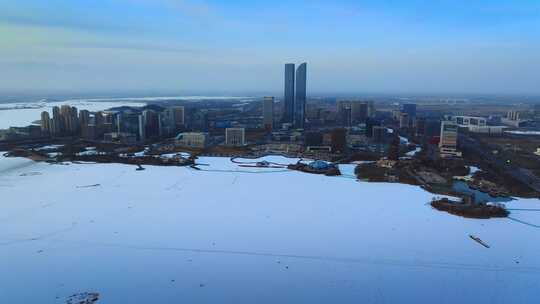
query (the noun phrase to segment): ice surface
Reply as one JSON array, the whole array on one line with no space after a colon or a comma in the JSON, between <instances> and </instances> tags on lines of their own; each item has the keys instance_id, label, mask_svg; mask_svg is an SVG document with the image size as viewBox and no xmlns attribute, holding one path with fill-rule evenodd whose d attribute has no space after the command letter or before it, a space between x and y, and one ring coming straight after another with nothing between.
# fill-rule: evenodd
<instances>
[{"instance_id":1,"label":"ice surface","mask_svg":"<svg viewBox=\"0 0 540 304\"><path fill-rule=\"evenodd\" d=\"M505 133L507 133L519 135L536 135L540 136L540 131L520 131L516 130L514 131L505 131Z\"/></svg>"},{"instance_id":2,"label":"ice surface","mask_svg":"<svg viewBox=\"0 0 540 304\"><path fill-rule=\"evenodd\" d=\"M506 204L512 210L511 219L472 220L458 217L434 210L427 204L433 195L412 185L358 182L353 176L354 165L340 165L343 177L328 177L287 170L240 167L226 158L205 157L198 159L201 171L186 167L165 167L145 166L146 171L136 171L134 166L115 164L84 164L52 165L15 158L2 158L0 163L0 294L2 303L63 303L72 294L82 292L100 292L100 303L475 303L537 303L540 286L540 200L520 199ZM262 158L269 161L293 163L297 160L277 156ZM488 250L469 238L469 234L476 235L492 247Z\"/></svg>"}]
</instances>

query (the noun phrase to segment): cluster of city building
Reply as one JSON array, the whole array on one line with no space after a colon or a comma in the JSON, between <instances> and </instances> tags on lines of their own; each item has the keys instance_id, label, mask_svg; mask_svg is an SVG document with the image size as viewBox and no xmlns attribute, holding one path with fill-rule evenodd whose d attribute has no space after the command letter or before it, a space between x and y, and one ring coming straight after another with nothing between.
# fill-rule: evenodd
<instances>
[{"instance_id":1,"label":"cluster of city building","mask_svg":"<svg viewBox=\"0 0 540 304\"><path fill-rule=\"evenodd\" d=\"M143 107L120 107L98 112L91 112L66 105L52 108L52 113L42 112L39 126L32 125L25 128L12 128L3 134L5 139L49 137L56 138L76 137L87 140L126 144L149 143L172 139L177 146L191 148L204 148L215 145L241 147L249 144L273 151L302 151L314 153L338 153L353 152L386 153L392 142L399 135L409 138L433 148L438 157L447 158L462 157L458 145L459 132L463 131L488 135L501 135L505 128L522 126L531 120L540 120L540 105L536 105L533 116L523 119L518 111L510 111L506 116L496 121L488 117L418 113L417 104L410 102L398 103L379 111L375 102L359 100L331 100L319 99L307 101L307 63L302 63L296 69L295 64L285 64L283 99L278 101L272 96L249 102L231 102L206 104L192 103L183 104L179 102L150 104Z\"/></svg>"},{"instance_id":2,"label":"cluster of city building","mask_svg":"<svg viewBox=\"0 0 540 304\"><path fill-rule=\"evenodd\" d=\"M177 131L182 129L184 125L184 107L178 106L162 109L158 112L153 109L140 109L130 108L114 110L100 111L92 113L87 110L79 110L75 107L66 105L52 107L52 118L49 113L45 111L41 113L41 133L53 137L58 137L77 136L89 140L94 140L99 139L103 141L129 143L143 142L150 138L170 137L175 135Z\"/></svg>"}]
</instances>

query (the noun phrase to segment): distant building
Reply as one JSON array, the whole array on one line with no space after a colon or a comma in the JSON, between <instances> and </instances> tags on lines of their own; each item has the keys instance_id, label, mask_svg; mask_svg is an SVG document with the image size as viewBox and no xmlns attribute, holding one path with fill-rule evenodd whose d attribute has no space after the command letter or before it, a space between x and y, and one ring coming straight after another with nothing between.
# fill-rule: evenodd
<instances>
[{"instance_id":1,"label":"distant building","mask_svg":"<svg viewBox=\"0 0 540 304\"><path fill-rule=\"evenodd\" d=\"M81 131L85 128L90 124L90 112L87 110L81 110L79 113L79 122L80 126L78 127L82 130Z\"/></svg>"},{"instance_id":2,"label":"distant building","mask_svg":"<svg viewBox=\"0 0 540 304\"><path fill-rule=\"evenodd\" d=\"M185 108L182 106L176 106L172 108L175 126L176 130L179 130L183 128L185 124Z\"/></svg>"},{"instance_id":3,"label":"distant building","mask_svg":"<svg viewBox=\"0 0 540 304\"><path fill-rule=\"evenodd\" d=\"M284 87L283 112L281 123L291 123L296 128L304 128L306 113L307 80L307 63L301 63L295 71L295 64L290 63L285 64Z\"/></svg>"},{"instance_id":4,"label":"distant building","mask_svg":"<svg viewBox=\"0 0 540 304\"><path fill-rule=\"evenodd\" d=\"M372 131L372 141L376 143L383 143L386 139L387 129L386 127L378 126L373 126Z\"/></svg>"},{"instance_id":5,"label":"distant building","mask_svg":"<svg viewBox=\"0 0 540 304\"><path fill-rule=\"evenodd\" d=\"M226 137L225 144L229 146L241 146L245 145L245 129L243 128L226 128L225 137Z\"/></svg>"},{"instance_id":6,"label":"distant building","mask_svg":"<svg viewBox=\"0 0 540 304\"><path fill-rule=\"evenodd\" d=\"M482 117L462 116L453 116L451 120L459 126L459 127L466 128L473 133L478 133L490 135L503 135L503 130L507 127L501 126L487 126L487 119Z\"/></svg>"},{"instance_id":7,"label":"distant building","mask_svg":"<svg viewBox=\"0 0 540 304\"><path fill-rule=\"evenodd\" d=\"M159 135L164 137L173 136L179 131L184 129L186 124L185 115L185 108L182 106L177 106L173 107L167 108L164 111L158 114L158 125ZM149 117L149 119L153 119L153 117ZM147 115L154 116L149 114Z\"/></svg>"},{"instance_id":8,"label":"distant building","mask_svg":"<svg viewBox=\"0 0 540 304\"><path fill-rule=\"evenodd\" d=\"M354 149L357 148L363 148L367 146L368 142L368 140L365 134L361 134L356 132L349 131L347 134L346 138L348 147L350 147Z\"/></svg>"},{"instance_id":9,"label":"distant building","mask_svg":"<svg viewBox=\"0 0 540 304\"><path fill-rule=\"evenodd\" d=\"M367 102L355 101L354 101L350 103L351 105L351 122L353 125L363 123L365 123L367 119L369 116L369 106Z\"/></svg>"},{"instance_id":10,"label":"distant building","mask_svg":"<svg viewBox=\"0 0 540 304\"><path fill-rule=\"evenodd\" d=\"M306 119L308 120L315 121L320 119L321 117L321 113L323 110L319 105L311 104L306 104Z\"/></svg>"},{"instance_id":11,"label":"distant building","mask_svg":"<svg viewBox=\"0 0 540 304\"><path fill-rule=\"evenodd\" d=\"M428 138L430 138L440 136L441 122L440 120L436 119L428 119L426 122L425 126L424 135Z\"/></svg>"},{"instance_id":12,"label":"distant building","mask_svg":"<svg viewBox=\"0 0 540 304\"><path fill-rule=\"evenodd\" d=\"M408 113L404 112L401 112L400 114L399 123L399 127L402 128L409 128L411 122L410 120L411 118Z\"/></svg>"},{"instance_id":13,"label":"distant building","mask_svg":"<svg viewBox=\"0 0 540 304\"><path fill-rule=\"evenodd\" d=\"M351 105L349 101L337 101L336 105L337 109L337 117L338 123L340 126L347 127L351 127L352 125L352 112Z\"/></svg>"},{"instance_id":14,"label":"distant building","mask_svg":"<svg viewBox=\"0 0 540 304\"><path fill-rule=\"evenodd\" d=\"M295 65L291 63L287 63L289 64L285 64L284 85L284 105L282 121L284 123L294 123L294 111L295 107L294 103L295 95L294 96L295 88Z\"/></svg>"},{"instance_id":15,"label":"distant building","mask_svg":"<svg viewBox=\"0 0 540 304\"><path fill-rule=\"evenodd\" d=\"M525 122L521 119L521 115L520 112L516 111L508 111L506 117L501 120L503 124L515 127L520 127L523 122Z\"/></svg>"},{"instance_id":16,"label":"distant building","mask_svg":"<svg viewBox=\"0 0 540 304\"><path fill-rule=\"evenodd\" d=\"M392 119L395 121L399 121L401 112L399 109L395 109L393 110L392 111Z\"/></svg>"},{"instance_id":17,"label":"distant building","mask_svg":"<svg viewBox=\"0 0 540 304\"><path fill-rule=\"evenodd\" d=\"M168 108L163 111L164 112L159 113L158 119L159 125L159 135L165 137L172 136L177 133L176 132L176 125L174 111L172 108Z\"/></svg>"},{"instance_id":18,"label":"distant building","mask_svg":"<svg viewBox=\"0 0 540 304\"><path fill-rule=\"evenodd\" d=\"M274 97L264 97L263 102L263 126L267 131L271 131L273 129L273 125L274 117L273 119L274 109Z\"/></svg>"},{"instance_id":19,"label":"distant building","mask_svg":"<svg viewBox=\"0 0 540 304\"><path fill-rule=\"evenodd\" d=\"M458 125L452 121L443 121L441 124L440 138L439 145L439 153L442 158L461 157L461 152L457 151L458 129Z\"/></svg>"},{"instance_id":20,"label":"distant building","mask_svg":"<svg viewBox=\"0 0 540 304\"><path fill-rule=\"evenodd\" d=\"M25 127L11 127L6 130L0 130L2 131L0 135L3 140L10 140L25 139L38 138L42 136L42 131L41 126L34 125L30 125Z\"/></svg>"},{"instance_id":21,"label":"distant building","mask_svg":"<svg viewBox=\"0 0 540 304\"><path fill-rule=\"evenodd\" d=\"M97 111L99 112L94 113L94 124L98 127L100 127L105 123L106 119L105 114L101 111Z\"/></svg>"},{"instance_id":22,"label":"distant building","mask_svg":"<svg viewBox=\"0 0 540 304\"><path fill-rule=\"evenodd\" d=\"M435 137L439 138L441 129L441 124L440 120L431 118L418 118L417 121L416 132L416 136L423 140L423 142L427 142L431 141Z\"/></svg>"},{"instance_id":23,"label":"distant building","mask_svg":"<svg viewBox=\"0 0 540 304\"><path fill-rule=\"evenodd\" d=\"M374 101L369 101L367 102L368 104L368 117L375 117L376 111L375 105Z\"/></svg>"},{"instance_id":24,"label":"distant building","mask_svg":"<svg viewBox=\"0 0 540 304\"><path fill-rule=\"evenodd\" d=\"M96 135L99 139L101 136L102 138L105 133L110 133L114 131L116 127L115 116L114 114L110 112L101 111L96 113L95 114Z\"/></svg>"},{"instance_id":25,"label":"distant building","mask_svg":"<svg viewBox=\"0 0 540 304\"><path fill-rule=\"evenodd\" d=\"M416 122L416 134L415 132L416 137L420 138L424 137L425 132L426 120L427 122L426 118L418 118Z\"/></svg>"},{"instance_id":26,"label":"distant building","mask_svg":"<svg viewBox=\"0 0 540 304\"><path fill-rule=\"evenodd\" d=\"M373 136L373 128L376 126L380 126L381 124L381 122L372 118L368 117L365 124L365 135L370 138Z\"/></svg>"},{"instance_id":27,"label":"distant building","mask_svg":"<svg viewBox=\"0 0 540 304\"><path fill-rule=\"evenodd\" d=\"M331 135L331 142L332 152L337 153L342 153L346 151L347 145L347 130L345 129L340 128L332 130Z\"/></svg>"},{"instance_id":28,"label":"distant building","mask_svg":"<svg viewBox=\"0 0 540 304\"><path fill-rule=\"evenodd\" d=\"M507 117L505 117L509 120L514 120L512 121L520 120L520 112L516 111L508 111L507 113Z\"/></svg>"},{"instance_id":29,"label":"distant building","mask_svg":"<svg viewBox=\"0 0 540 304\"><path fill-rule=\"evenodd\" d=\"M337 102L337 110L339 122L340 126L349 127L363 123L367 123L366 122L369 116L369 103L361 101L349 101L341 100Z\"/></svg>"},{"instance_id":30,"label":"distant building","mask_svg":"<svg viewBox=\"0 0 540 304\"><path fill-rule=\"evenodd\" d=\"M145 130L144 121L139 113L133 112L123 112L117 114L116 123L117 121L117 133L124 134L133 134L137 139L142 141L145 140Z\"/></svg>"},{"instance_id":31,"label":"distant building","mask_svg":"<svg viewBox=\"0 0 540 304\"><path fill-rule=\"evenodd\" d=\"M60 109L58 106L54 106L52 110L53 114L53 116L51 126L51 135L55 136L59 135L64 132L63 131L63 123L62 118L60 113Z\"/></svg>"},{"instance_id":32,"label":"distant building","mask_svg":"<svg viewBox=\"0 0 540 304\"><path fill-rule=\"evenodd\" d=\"M145 110L141 113L144 121L145 131L146 138L155 138L159 137L160 133L159 124L159 114L152 110Z\"/></svg>"},{"instance_id":33,"label":"distant building","mask_svg":"<svg viewBox=\"0 0 540 304\"><path fill-rule=\"evenodd\" d=\"M209 126L208 111L204 110L197 109L192 111L190 115L189 127L193 130L206 131L204 132L208 131Z\"/></svg>"},{"instance_id":34,"label":"distant building","mask_svg":"<svg viewBox=\"0 0 540 304\"><path fill-rule=\"evenodd\" d=\"M401 109L400 109L402 113L407 113L410 119L416 119L417 107L417 105L412 103L401 104Z\"/></svg>"},{"instance_id":35,"label":"distant building","mask_svg":"<svg viewBox=\"0 0 540 304\"><path fill-rule=\"evenodd\" d=\"M294 106L294 124L296 128L303 129L305 122L306 103L307 87L307 63L301 63L296 71L296 88Z\"/></svg>"},{"instance_id":36,"label":"distant building","mask_svg":"<svg viewBox=\"0 0 540 304\"><path fill-rule=\"evenodd\" d=\"M464 127L473 126L481 127L487 125L487 121L486 119L482 117L462 116L452 116L452 121L460 126L466 126Z\"/></svg>"},{"instance_id":37,"label":"distant building","mask_svg":"<svg viewBox=\"0 0 540 304\"><path fill-rule=\"evenodd\" d=\"M475 126L470 125L468 128L469 132L474 133L478 133L487 135L492 136L498 136L503 135L504 131L507 127L505 126Z\"/></svg>"},{"instance_id":38,"label":"distant building","mask_svg":"<svg viewBox=\"0 0 540 304\"><path fill-rule=\"evenodd\" d=\"M103 139L105 142L109 142L125 144L133 144L137 142L137 135L135 134L129 133L115 132L111 132L109 133L105 133Z\"/></svg>"},{"instance_id":39,"label":"distant building","mask_svg":"<svg viewBox=\"0 0 540 304\"><path fill-rule=\"evenodd\" d=\"M69 106L70 105L62 105L60 108L60 112L61 118L63 122L63 128L64 126L63 132L67 133L68 135L72 135L76 134L79 130L79 124L78 113L77 108Z\"/></svg>"},{"instance_id":40,"label":"distant building","mask_svg":"<svg viewBox=\"0 0 540 304\"><path fill-rule=\"evenodd\" d=\"M186 133L181 133L176 136L175 140L175 144L180 147L197 148L201 149L206 147L208 143L208 135L207 133L199 132L184 132Z\"/></svg>"},{"instance_id":41,"label":"distant building","mask_svg":"<svg viewBox=\"0 0 540 304\"><path fill-rule=\"evenodd\" d=\"M87 110L81 110L79 113L79 120L81 133L81 137L85 138L86 139L95 139L97 135L97 129L95 125L95 116L94 118L93 123L90 114L91 113Z\"/></svg>"},{"instance_id":42,"label":"distant building","mask_svg":"<svg viewBox=\"0 0 540 304\"><path fill-rule=\"evenodd\" d=\"M97 128L96 125L92 124L88 124L81 128L81 137L85 139L92 140L96 139L98 136Z\"/></svg>"},{"instance_id":43,"label":"distant building","mask_svg":"<svg viewBox=\"0 0 540 304\"><path fill-rule=\"evenodd\" d=\"M51 120L48 112L44 111L41 114L41 123L40 121L41 130L43 133L47 133L47 134L51 133Z\"/></svg>"},{"instance_id":44,"label":"distant building","mask_svg":"<svg viewBox=\"0 0 540 304\"><path fill-rule=\"evenodd\" d=\"M146 129L145 120L143 116L144 115L138 115L138 140L141 141L145 141L146 139Z\"/></svg>"}]
</instances>

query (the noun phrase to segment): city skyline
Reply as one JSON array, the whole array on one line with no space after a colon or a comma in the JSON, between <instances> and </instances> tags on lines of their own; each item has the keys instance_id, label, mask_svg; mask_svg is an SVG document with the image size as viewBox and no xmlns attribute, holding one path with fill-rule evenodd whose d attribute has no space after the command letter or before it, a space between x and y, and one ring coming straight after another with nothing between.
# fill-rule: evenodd
<instances>
[{"instance_id":1,"label":"city skyline","mask_svg":"<svg viewBox=\"0 0 540 304\"><path fill-rule=\"evenodd\" d=\"M540 210L540 10L540 0L411 0L407 1L345 0L25 0L0 2L0 146L0 270L0 294L4 303L286 303L535 303L540 282L539 242Z\"/></svg>"},{"instance_id":2,"label":"city skyline","mask_svg":"<svg viewBox=\"0 0 540 304\"><path fill-rule=\"evenodd\" d=\"M7 76L0 85L0 92L155 92L280 92L282 85L282 62L310 61L310 92L315 93L405 93L513 94L540 95L536 74L540 66L539 19L540 5L534 1L477 1L473 3L462 1L387 3L376 1L318 1L274 2L167 0L107 0L98 6L84 2L30 0L23 3L0 3L0 32L3 38L0 50L0 66Z\"/></svg>"}]
</instances>

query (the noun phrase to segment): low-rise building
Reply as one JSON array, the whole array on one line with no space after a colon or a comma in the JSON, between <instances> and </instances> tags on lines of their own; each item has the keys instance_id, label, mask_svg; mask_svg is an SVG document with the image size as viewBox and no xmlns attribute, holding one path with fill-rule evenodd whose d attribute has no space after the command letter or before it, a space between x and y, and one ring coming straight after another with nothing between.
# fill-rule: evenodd
<instances>
[{"instance_id":1,"label":"low-rise building","mask_svg":"<svg viewBox=\"0 0 540 304\"><path fill-rule=\"evenodd\" d=\"M466 116L452 116L452 121L462 127L467 126L465 127L473 126L480 127L485 126L487 125L487 121L486 119L482 117Z\"/></svg>"},{"instance_id":2,"label":"low-rise building","mask_svg":"<svg viewBox=\"0 0 540 304\"><path fill-rule=\"evenodd\" d=\"M245 145L245 129L243 128L227 128L225 134L226 138L224 143L228 146L241 146Z\"/></svg>"},{"instance_id":3,"label":"low-rise building","mask_svg":"<svg viewBox=\"0 0 540 304\"><path fill-rule=\"evenodd\" d=\"M207 146L208 142L208 134L203 132L183 132L185 133L181 133L176 136L175 141L176 146L180 147L197 148L204 148Z\"/></svg>"},{"instance_id":4,"label":"low-rise building","mask_svg":"<svg viewBox=\"0 0 540 304\"><path fill-rule=\"evenodd\" d=\"M293 154L301 152L303 148L301 145L292 143L269 143L271 144L260 145L253 147L253 151L258 152L256 153L273 154L271 153L278 154Z\"/></svg>"},{"instance_id":5,"label":"low-rise building","mask_svg":"<svg viewBox=\"0 0 540 304\"><path fill-rule=\"evenodd\" d=\"M400 113L399 122L399 127L402 128L408 128L410 125L411 121L408 113L402 113L404 112Z\"/></svg>"},{"instance_id":6,"label":"low-rise building","mask_svg":"<svg viewBox=\"0 0 540 304\"><path fill-rule=\"evenodd\" d=\"M501 120L503 124L515 127L519 127L526 121L521 119L521 113L517 111L508 111L506 118L502 118L502 120Z\"/></svg>"},{"instance_id":7,"label":"low-rise building","mask_svg":"<svg viewBox=\"0 0 540 304\"><path fill-rule=\"evenodd\" d=\"M307 146L306 148L306 152L325 152L330 153L331 151L331 146Z\"/></svg>"},{"instance_id":8,"label":"low-rise building","mask_svg":"<svg viewBox=\"0 0 540 304\"><path fill-rule=\"evenodd\" d=\"M505 126L487 126L487 119L482 117L468 116L454 116L450 119L461 128L466 128L470 132L475 133L479 133L489 135L502 135Z\"/></svg>"},{"instance_id":9,"label":"low-rise building","mask_svg":"<svg viewBox=\"0 0 540 304\"><path fill-rule=\"evenodd\" d=\"M502 135L504 131L507 127L505 126L468 126L468 128L469 132L476 133L484 134L492 136L498 136Z\"/></svg>"},{"instance_id":10,"label":"low-rise building","mask_svg":"<svg viewBox=\"0 0 540 304\"><path fill-rule=\"evenodd\" d=\"M462 156L461 152L457 150L458 130L458 125L452 121L443 121L441 124L440 140L439 145L439 153L441 158L445 158L460 157Z\"/></svg>"},{"instance_id":11,"label":"low-rise building","mask_svg":"<svg viewBox=\"0 0 540 304\"><path fill-rule=\"evenodd\" d=\"M107 142L117 143L126 144L133 144L137 142L137 135L132 133L116 132L112 132L108 133L104 133L104 141Z\"/></svg>"}]
</instances>

